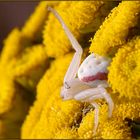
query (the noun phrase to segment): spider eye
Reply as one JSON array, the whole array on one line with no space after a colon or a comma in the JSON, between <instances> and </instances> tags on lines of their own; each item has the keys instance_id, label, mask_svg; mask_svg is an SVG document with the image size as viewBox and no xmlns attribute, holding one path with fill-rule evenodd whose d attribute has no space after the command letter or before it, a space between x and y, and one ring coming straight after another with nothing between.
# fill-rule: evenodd
<instances>
[{"instance_id":1,"label":"spider eye","mask_svg":"<svg viewBox=\"0 0 140 140\"><path fill-rule=\"evenodd\" d=\"M66 82L65 81L64 86L66 89L70 89L70 87L68 83Z\"/></svg>"}]
</instances>

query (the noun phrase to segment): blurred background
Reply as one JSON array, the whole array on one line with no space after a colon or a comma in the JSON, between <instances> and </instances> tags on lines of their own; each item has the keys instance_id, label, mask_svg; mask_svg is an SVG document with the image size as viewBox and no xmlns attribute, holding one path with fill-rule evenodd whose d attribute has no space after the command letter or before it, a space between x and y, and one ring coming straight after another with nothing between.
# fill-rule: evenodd
<instances>
[{"instance_id":1,"label":"blurred background","mask_svg":"<svg viewBox=\"0 0 140 140\"><path fill-rule=\"evenodd\" d=\"M20 27L24 25L22 24L24 24L26 20L34 10L34 9L38 3L38 1L22 1L20 2L16 1L12 2L4 1L6 2L2 1L4 2L0 2L0 49L2 48L3 44L3 40L13 28L14 27Z\"/></svg>"}]
</instances>

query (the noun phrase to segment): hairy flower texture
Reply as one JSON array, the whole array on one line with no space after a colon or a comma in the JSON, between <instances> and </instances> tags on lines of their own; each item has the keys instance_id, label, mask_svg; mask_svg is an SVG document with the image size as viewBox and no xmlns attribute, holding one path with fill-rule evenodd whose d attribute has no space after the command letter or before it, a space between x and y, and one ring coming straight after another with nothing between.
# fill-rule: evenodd
<instances>
[{"instance_id":1,"label":"hairy flower texture","mask_svg":"<svg viewBox=\"0 0 140 140\"><path fill-rule=\"evenodd\" d=\"M92 33L92 37L93 35L99 28L105 19L113 8L118 5L119 2L117 1L104 1L104 3L100 8L98 11L97 13L96 11L96 16L95 16L93 21L89 24L84 27L85 28L80 28L80 33Z\"/></svg>"},{"instance_id":2,"label":"hairy flower texture","mask_svg":"<svg viewBox=\"0 0 140 140\"><path fill-rule=\"evenodd\" d=\"M127 123L126 123L120 118L111 118L111 119L105 122L104 123L102 129L101 135L103 139L132 139L131 136L131 132L130 127L128 127Z\"/></svg>"},{"instance_id":3,"label":"hairy flower texture","mask_svg":"<svg viewBox=\"0 0 140 140\"><path fill-rule=\"evenodd\" d=\"M79 138L84 139L100 138L101 140L101 137L97 136L100 134L97 134L95 138L93 130L94 130L94 111L93 110L89 112L82 118L82 123L81 121L80 125L78 129L78 132Z\"/></svg>"},{"instance_id":4,"label":"hairy flower texture","mask_svg":"<svg viewBox=\"0 0 140 140\"><path fill-rule=\"evenodd\" d=\"M54 138L56 133L58 130L61 131L65 128L68 127L72 127L79 118L81 114L82 105L79 103L73 100L71 101L65 101L65 102L61 100L59 93L60 95L60 88L56 89L58 90L55 90L51 97L49 99L47 103L46 103L38 121L37 123L36 121L36 125L33 129L32 127L33 130L31 134L31 138Z\"/></svg>"},{"instance_id":5,"label":"hairy flower texture","mask_svg":"<svg viewBox=\"0 0 140 140\"><path fill-rule=\"evenodd\" d=\"M106 18L104 22L100 28L96 33L92 41L90 48L90 52L92 52L96 53L100 55L113 56L121 45L125 43L129 34L130 29L131 29L137 25L140 11L140 2L138 1L124 1L120 3L118 7L115 7L109 15L108 18Z\"/></svg>"},{"instance_id":6,"label":"hairy flower texture","mask_svg":"<svg viewBox=\"0 0 140 140\"><path fill-rule=\"evenodd\" d=\"M54 6L58 4L58 2L52 1L54 2L47 1L43 1L41 2L40 2L33 13L30 17L26 22L24 26L22 28L22 32L30 41L34 41L36 42L41 40L42 38L42 32L45 22L47 19L49 13L47 9L47 6Z\"/></svg>"},{"instance_id":7,"label":"hairy flower texture","mask_svg":"<svg viewBox=\"0 0 140 140\"><path fill-rule=\"evenodd\" d=\"M0 133L0 138L19 138L20 136L20 129L24 119L25 119L25 117L29 108L29 104L30 104L28 99L26 98L28 98L27 94L30 94L26 92L25 91L25 90L21 88L16 86L16 93L13 99L10 110L7 112L3 114L0 115L1 119L4 129L4 131L1 135ZM25 97L26 94L27 97Z\"/></svg>"},{"instance_id":8,"label":"hairy flower texture","mask_svg":"<svg viewBox=\"0 0 140 140\"><path fill-rule=\"evenodd\" d=\"M8 111L11 107L12 102L14 95L16 91L14 81L13 83L13 78L10 74L9 76L6 71L0 67L0 88L1 86L0 91L0 114L1 114Z\"/></svg>"},{"instance_id":9,"label":"hairy flower texture","mask_svg":"<svg viewBox=\"0 0 140 140\"><path fill-rule=\"evenodd\" d=\"M61 131L66 128L66 129L72 127L75 123L76 121L79 117L81 113L82 104L73 100L69 101L63 101L60 97L60 90L64 76L73 55L74 54L69 54L64 57L66 58L62 57L54 61L49 69L41 80L37 88L37 99L34 106L31 109L29 115L25 121L22 128L22 138L51 138L58 137L57 133L55 132ZM36 113L36 109L37 111L39 113Z\"/></svg>"},{"instance_id":10,"label":"hairy flower texture","mask_svg":"<svg viewBox=\"0 0 140 140\"><path fill-rule=\"evenodd\" d=\"M108 120L108 106L105 102L100 104L99 125L97 132L97 135L93 136L94 122L94 110L92 110L82 117L83 104L80 103L73 100L66 101L62 101L60 97L60 88L62 85L63 78L73 54L65 55L65 60L64 57L57 59L53 61L50 68L43 77L38 85L37 90L38 94L37 95L37 99L34 104L29 113L22 127L22 138L62 138L60 139L67 138L83 138L87 139L96 138L96 139L101 138L115 138L122 139L127 138L131 138L131 133L130 128L125 121L125 117L134 120L134 119L140 117L140 106L136 99L129 102L123 99L119 99L117 95L113 98L115 103L115 107L112 118ZM60 65L61 62L61 67Z\"/></svg>"},{"instance_id":11,"label":"hairy flower texture","mask_svg":"<svg viewBox=\"0 0 140 140\"><path fill-rule=\"evenodd\" d=\"M88 139L95 138L93 139L104 138L116 138L120 139L127 138L131 138L131 134L130 127L126 125L125 118L135 119L139 117L139 104L137 104L136 100L129 103L124 102L124 100L116 101L118 100L118 96L113 97L115 104L115 108L113 114L113 118L108 119L108 105L105 103L101 103L100 107L99 122L99 127L97 131L97 135L93 136L94 122L94 110L92 110L84 116L82 116L83 104L80 103L73 100L66 101L62 101L60 97L60 88L62 85L63 78L71 60L73 54L65 55L65 60L64 57L59 58L52 62L50 69L46 71L46 73L41 80L37 87L37 99L31 109L22 127L22 138L62 138L60 139L67 138L83 138ZM110 125L111 129L108 129ZM60 65L61 62L61 67Z\"/></svg>"},{"instance_id":12,"label":"hairy flower texture","mask_svg":"<svg viewBox=\"0 0 140 140\"><path fill-rule=\"evenodd\" d=\"M50 67L42 78L37 86L37 99L34 103L34 104L29 113L26 120L23 125L23 134L24 138L28 138L28 137L31 133L32 130L36 124L36 123L40 118L40 114L41 116L42 109L45 104L46 100L46 98L48 102L50 95L50 93L54 93L53 92L56 88L61 86L63 81L64 73L66 70L70 61L71 61L72 55L68 57L70 58L64 59L63 58L63 62L65 59L65 65L60 65L62 59L55 61L53 61ZM53 83L55 84L50 84Z\"/></svg>"},{"instance_id":13,"label":"hairy flower texture","mask_svg":"<svg viewBox=\"0 0 140 140\"><path fill-rule=\"evenodd\" d=\"M119 101L116 102L115 108L113 113L114 117L121 117L124 121L127 117L128 118L132 120L135 120L139 118L140 118L140 106L139 99L136 98L129 100L126 98L120 98Z\"/></svg>"},{"instance_id":14,"label":"hairy flower texture","mask_svg":"<svg viewBox=\"0 0 140 140\"><path fill-rule=\"evenodd\" d=\"M14 76L16 80L17 81L29 89L34 89L36 86L38 82L44 73L48 66L48 61L47 56L44 50L44 46L41 44L37 44L39 45L34 45L31 47L26 48L20 56L16 63L15 68L13 70Z\"/></svg>"},{"instance_id":15,"label":"hairy flower texture","mask_svg":"<svg viewBox=\"0 0 140 140\"><path fill-rule=\"evenodd\" d=\"M106 139L128 139L132 138L132 136L131 127L129 126L127 121L124 120L127 118L128 118L132 120L136 120L136 119L140 118L140 104L138 99L136 99L136 98L130 101L129 101L126 99L122 98L118 98L118 96L114 96L113 98L115 103L115 108L113 112L113 114L111 118L108 118L108 106L106 103L102 103L100 106L99 115L99 125L95 135L94 135L93 131L94 127L94 110L92 110L85 115L82 119L81 124L80 122L80 127L78 128L78 132L79 138L84 139Z\"/></svg>"},{"instance_id":16,"label":"hairy flower texture","mask_svg":"<svg viewBox=\"0 0 140 140\"><path fill-rule=\"evenodd\" d=\"M2 60L0 60L3 65L7 65L7 62L8 64L11 60L12 59L16 56L19 55L19 54L22 50L24 45L25 47L27 43L24 38L24 37L21 32L20 32L18 28L14 28L16 29L13 29L6 39L4 41L4 45L1 53L1 57L0 59Z\"/></svg>"},{"instance_id":17,"label":"hairy flower texture","mask_svg":"<svg viewBox=\"0 0 140 140\"><path fill-rule=\"evenodd\" d=\"M13 98L14 97L17 90L16 89L16 85L14 81L14 77L12 72L15 64L16 63L15 58L15 57L19 55L23 48L22 48L25 44L25 47L27 42L24 39L24 38L21 33L16 27L15 29L13 29L9 36L8 36L4 42L4 44L3 49L1 53L0 64L0 98L0 114L1 114L8 111L12 106Z\"/></svg>"},{"instance_id":18,"label":"hairy flower texture","mask_svg":"<svg viewBox=\"0 0 140 140\"><path fill-rule=\"evenodd\" d=\"M60 15L62 17L66 24L74 35L78 40L81 39L82 35L79 30L85 27L93 21L95 17L97 12L103 4L103 2L101 1L90 1L86 2L81 1L77 2L75 1L71 2L61 2L55 9ZM60 24L56 18L53 14L50 14L44 30L43 32L44 32L43 38L44 40L43 42L45 45L47 55L51 57L57 57L61 56L70 51L71 47L70 41L69 41Z\"/></svg>"},{"instance_id":19,"label":"hairy flower texture","mask_svg":"<svg viewBox=\"0 0 140 140\"><path fill-rule=\"evenodd\" d=\"M30 72L33 68L38 66L40 64L41 65L43 65L39 63L42 63L42 61L45 61L47 57L46 53L44 51L44 46L41 44L37 44L39 45L34 45L31 47L26 48L23 53L20 57L19 61L18 59L16 65L17 65L15 69L14 68L16 76L26 75L29 70Z\"/></svg>"},{"instance_id":20,"label":"hairy flower texture","mask_svg":"<svg viewBox=\"0 0 140 140\"><path fill-rule=\"evenodd\" d=\"M2 49L1 57L0 62L1 60L1 65L0 67L3 67L7 73L13 77L13 80L15 80L19 82L21 84L28 89L32 90L36 88L35 87L40 78L48 66L48 63L47 56L44 50L44 46L41 44L31 45L29 40L27 39L23 33L16 28L12 30L12 32L8 36L4 42L3 51Z\"/></svg>"},{"instance_id":21,"label":"hairy flower texture","mask_svg":"<svg viewBox=\"0 0 140 140\"><path fill-rule=\"evenodd\" d=\"M139 37L129 42L121 48L113 59L113 60L109 68L108 80L114 92L119 92L120 96L124 96L130 99L133 97L139 98L140 96L139 87L140 89L140 62L139 64L140 58L140 39Z\"/></svg>"},{"instance_id":22,"label":"hairy flower texture","mask_svg":"<svg viewBox=\"0 0 140 140\"><path fill-rule=\"evenodd\" d=\"M124 120L127 118L128 118L132 120L136 120L136 119L140 118L140 106L139 99L136 98L132 100L129 100L125 98L116 99L119 101L115 101L115 99L114 98L115 104L115 109L114 109L112 118L107 120L101 118L100 124L101 124L100 130L102 138L109 139L125 139L132 138L133 131L132 133L131 131L131 127L129 126L127 121ZM107 112L103 114L104 110L108 111L107 110L107 105L103 105L103 106L101 110L103 115L107 114Z\"/></svg>"},{"instance_id":23,"label":"hairy flower texture","mask_svg":"<svg viewBox=\"0 0 140 140\"><path fill-rule=\"evenodd\" d=\"M77 129L65 128L64 129L57 132L54 139L77 139L78 137L76 130Z\"/></svg>"},{"instance_id":24,"label":"hairy flower texture","mask_svg":"<svg viewBox=\"0 0 140 140\"><path fill-rule=\"evenodd\" d=\"M26 81L31 85L30 87L34 86L35 87L39 79L47 65L46 60L46 55L42 45L37 45L29 49L28 47L27 49L28 42L20 31L16 28L12 30L12 32L8 36L4 42L4 45L1 53L0 64L0 98L0 114L6 112L12 107L13 97L15 96L16 92L16 85L15 81L17 80L17 77L19 81L20 79L20 83L26 82ZM22 76L23 78L23 80L18 77L16 76ZM26 88L26 87L27 84L23 86ZM34 83L32 82L33 80L34 82ZM34 69L34 73L33 71Z\"/></svg>"}]
</instances>

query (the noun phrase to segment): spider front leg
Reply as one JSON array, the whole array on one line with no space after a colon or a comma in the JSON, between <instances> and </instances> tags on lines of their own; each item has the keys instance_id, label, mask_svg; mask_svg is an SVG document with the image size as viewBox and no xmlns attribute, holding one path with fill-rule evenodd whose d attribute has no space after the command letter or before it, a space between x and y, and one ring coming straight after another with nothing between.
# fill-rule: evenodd
<instances>
[{"instance_id":1,"label":"spider front leg","mask_svg":"<svg viewBox=\"0 0 140 140\"><path fill-rule=\"evenodd\" d=\"M60 15L52 8L50 7L48 7L48 10L50 10L58 20L62 26L66 34L72 45L72 46L75 50L76 51L73 58L71 62L64 78L64 85L66 88L70 88L69 84L69 80L70 81L75 78L78 71L81 60L82 55L83 51L80 45L71 32L64 22Z\"/></svg>"},{"instance_id":2,"label":"spider front leg","mask_svg":"<svg viewBox=\"0 0 140 140\"><path fill-rule=\"evenodd\" d=\"M74 99L85 102L88 102L92 104L95 108L95 118L94 123L95 125L94 130L95 133L98 126L98 122L99 118L98 119L99 113L99 106L95 103L92 102L96 99L100 99L105 98L105 99L107 102L109 106L108 112L108 116L111 117L114 106L114 104L111 97L110 96L107 92L105 88L100 85L99 85L95 88L93 88L85 90L80 92L76 95L75 94Z\"/></svg>"}]
</instances>

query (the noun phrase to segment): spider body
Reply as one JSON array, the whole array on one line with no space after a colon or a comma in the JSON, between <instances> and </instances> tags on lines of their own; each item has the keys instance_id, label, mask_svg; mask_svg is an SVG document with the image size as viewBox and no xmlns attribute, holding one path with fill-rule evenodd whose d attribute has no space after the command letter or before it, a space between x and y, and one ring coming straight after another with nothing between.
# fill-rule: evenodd
<instances>
[{"instance_id":1,"label":"spider body","mask_svg":"<svg viewBox=\"0 0 140 140\"><path fill-rule=\"evenodd\" d=\"M78 72L78 77L81 81L89 83L87 82L91 82L97 80L107 80L107 76L108 70L107 72L107 67L110 63L110 59L105 57L102 57L96 54L96 55L92 53L92 54L89 55L83 62L80 66Z\"/></svg>"},{"instance_id":2,"label":"spider body","mask_svg":"<svg viewBox=\"0 0 140 140\"><path fill-rule=\"evenodd\" d=\"M83 102L88 102L92 104L95 109L94 129L93 133L95 134L96 130L98 126L99 114L99 108L98 104L93 100L97 99L101 99L104 98L107 102L109 106L109 117L111 117L114 106L114 104L111 97L110 96L107 92L106 87L108 87L109 86L107 82L107 72L108 74L107 68L109 65L111 61L110 59L93 53L88 56L82 63L80 66L83 51L82 48L62 19L60 15L53 9L50 7L48 7L48 11L49 9L55 16L58 20L62 26L67 36L76 52L75 53L71 62L64 78L63 85L61 89L61 97L65 100L74 99Z\"/></svg>"}]
</instances>

